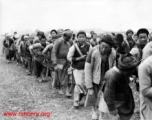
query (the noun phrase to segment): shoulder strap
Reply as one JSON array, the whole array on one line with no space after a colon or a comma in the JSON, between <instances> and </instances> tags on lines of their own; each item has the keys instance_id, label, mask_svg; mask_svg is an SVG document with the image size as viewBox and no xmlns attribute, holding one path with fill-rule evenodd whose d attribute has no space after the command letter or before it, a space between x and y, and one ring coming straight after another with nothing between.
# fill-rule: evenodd
<instances>
[{"instance_id":1,"label":"shoulder strap","mask_svg":"<svg viewBox=\"0 0 152 120\"><path fill-rule=\"evenodd\" d=\"M142 49L138 48L141 58L142 58L143 53Z\"/></svg>"},{"instance_id":2,"label":"shoulder strap","mask_svg":"<svg viewBox=\"0 0 152 120\"><path fill-rule=\"evenodd\" d=\"M76 48L80 55L80 56L84 56L83 55L79 48L77 44L74 44L75 48Z\"/></svg>"}]
</instances>

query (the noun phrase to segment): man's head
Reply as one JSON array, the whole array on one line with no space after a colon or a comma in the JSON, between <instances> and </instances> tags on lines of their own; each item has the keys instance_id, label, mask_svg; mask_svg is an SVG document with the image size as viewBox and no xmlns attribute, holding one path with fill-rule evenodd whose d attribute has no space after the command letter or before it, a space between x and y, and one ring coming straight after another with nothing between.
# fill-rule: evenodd
<instances>
[{"instance_id":1,"label":"man's head","mask_svg":"<svg viewBox=\"0 0 152 120\"><path fill-rule=\"evenodd\" d=\"M42 37L40 42L43 47L47 46L46 45L46 37L44 36Z\"/></svg>"},{"instance_id":2,"label":"man's head","mask_svg":"<svg viewBox=\"0 0 152 120\"><path fill-rule=\"evenodd\" d=\"M52 38L56 36L57 34L57 32L54 28L53 31L52 29L50 33L52 37Z\"/></svg>"},{"instance_id":3,"label":"man's head","mask_svg":"<svg viewBox=\"0 0 152 120\"><path fill-rule=\"evenodd\" d=\"M44 33L45 32L39 31L38 30L37 35L38 39L41 40L41 38L45 36Z\"/></svg>"},{"instance_id":4,"label":"man's head","mask_svg":"<svg viewBox=\"0 0 152 120\"><path fill-rule=\"evenodd\" d=\"M91 38L93 38L93 34L96 32L92 31L89 33L91 34Z\"/></svg>"},{"instance_id":5,"label":"man's head","mask_svg":"<svg viewBox=\"0 0 152 120\"><path fill-rule=\"evenodd\" d=\"M19 35L16 34L15 36L16 40L19 39Z\"/></svg>"},{"instance_id":6,"label":"man's head","mask_svg":"<svg viewBox=\"0 0 152 120\"><path fill-rule=\"evenodd\" d=\"M63 37L65 41L69 41L71 39L73 32L71 31L65 31L63 35Z\"/></svg>"},{"instance_id":7,"label":"man's head","mask_svg":"<svg viewBox=\"0 0 152 120\"><path fill-rule=\"evenodd\" d=\"M133 34L134 34L133 30L129 29L126 33L127 38L132 38Z\"/></svg>"},{"instance_id":8,"label":"man's head","mask_svg":"<svg viewBox=\"0 0 152 120\"><path fill-rule=\"evenodd\" d=\"M138 38L137 34L134 34L133 38L136 43L138 39Z\"/></svg>"},{"instance_id":9,"label":"man's head","mask_svg":"<svg viewBox=\"0 0 152 120\"><path fill-rule=\"evenodd\" d=\"M111 36L109 35L105 35L101 40L99 45L99 49L102 55L108 54L106 55L109 55L110 54L112 50L111 51L112 46L113 48L114 42Z\"/></svg>"},{"instance_id":10,"label":"man's head","mask_svg":"<svg viewBox=\"0 0 152 120\"><path fill-rule=\"evenodd\" d=\"M29 40L29 36L26 36L25 34L24 39L25 42Z\"/></svg>"},{"instance_id":11,"label":"man's head","mask_svg":"<svg viewBox=\"0 0 152 120\"><path fill-rule=\"evenodd\" d=\"M148 40L149 31L147 29L143 28L142 28L138 30L137 33L138 39L140 44L147 44Z\"/></svg>"},{"instance_id":12,"label":"man's head","mask_svg":"<svg viewBox=\"0 0 152 120\"><path fill-rule=\"evenodd\" d=\"M115 37L115 33L111 32L113 33L111 33L113 37Z\"/></svg>"},{"instance_id":13,"label":"man's head","mask_svg":"<svg viewBox=\"0 0 152 120\"><path fill-rule=\"evenodd\" d=\"M79 41L80 45L83 45L85 43L86 39L86 33L83 31L79 31L77 35L78 43Z\"/></svg>"},{"instance_id":14,"label":"man's head","mask_svg":"<svg viewBox=\"0 0 152 120\"><path fill-rule=\"evenodd\" d=\"M93 40L96 40L97 38L97 34L95 32L92 36Z\"/></svg>"},{"instance_id":15,"label":"man's head","mask_svg":"<svg viewBox=\"0 0 152 120\"><path fill-rule=\"evenodd\" d=\"M7 39L11 38L11 35L7 33L5 35L6 40Z\"/></svg>"},{"instance_id":16,"label":"man's head","mask_svg":"<svg viewBox=\"0 0 152 120\"><path fill-rule=\"evenodd\" d=\"M124 73L125 75L129 77L134 71L139 64L141 62L139 61L133 56L129 53L127 54L121 55L118 60L118 64L117 65L118 69Z\"/></svg>"},{"instance_id":17,"label":"man's head","mask_svg":"<svg viewBox=\"0 0 152 120\"><path fill-rule=\"evenodd\" d=\"M61 29L60 28L57 32L58 36L61 37L63 36L63 30Z\"/></svg>"},{"instance_id":18,"label":"man's head","mask_svg":"<svg viewBox=\"0 0 152 120\"><path fill-rule=\"evenodd\" d=\"M22 35L21 37L21 41L24 41L24 36L26 35Z\"/></svg>"},{"instance_id":19,"label":"man's head","mask_svg":"<svg viewBox=\"0 0 152 120\"><path fill-rule=\"evenodd\" d=\"M122 44L124 40L124 38L122 34L117 34L115 37L115 43L116 47L118 47L122 46Z\"/></svg>"},{"instance_id":20,"label":"man's head","mask_svg":"<svg viewBox=\"0 0 152 120\"><path fill-rule=\"evenodd\" d=\"M18 32L14 32L14 35L18 34L16 33Z\"/></svg>"},{"instance_id":21,"label":"man's head","mask_svg":"<svg viewBox=\"0 0 152 120\"><path fill-rule=\"evenodd\" d=\"M100 39L102 39L104 36L104 34L99 34Z\"/></svg>"},{"instance_id":22,"label":"man's head","mask_svg":"<svg viewBox=\"0 0 152 120\"><path fill-rule=\"evenodd\" d=\"M90 33L86 33L86 38L89 43L91 39L91 34Z\"/></svg>"},{"instance_id":23,"label":"man's head","mask_svg":"<svg viewBox=\"0 0 152 120\"><path fill-rule=\"evenodd\" d=\"M29 40L32 44L33 43L34 37L32 36L30 36Z\"/></svg>"}]
</instances>

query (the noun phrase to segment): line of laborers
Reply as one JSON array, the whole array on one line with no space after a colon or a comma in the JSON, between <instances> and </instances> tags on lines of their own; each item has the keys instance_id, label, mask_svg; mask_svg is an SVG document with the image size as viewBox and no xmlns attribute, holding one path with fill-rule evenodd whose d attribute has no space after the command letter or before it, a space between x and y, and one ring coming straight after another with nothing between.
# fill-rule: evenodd
<instances>
[{"instance_id":1,"label":"line of laborers","mask_svg":"<svg viewBox=\"0 0 152 120\"><path fill-rule=\"evenodd\" d=\"M21 65L27 69L27 74L29 75L34 74L39 82L43 82L51 80L51 85L56 92L60 94L64 94L68 97L71 97L73 93L74 101L74 107L77 108L80 106L80 102L85 95L86 97L85 106L92 106L93 110L92 119L95 120L99 119L102 120L106 119L107 120L121 119L122 120L129 120L133 115L135 106L132 92L130 86L129 87L130 75L135 80L137 91L139 91L139 82L141 82L140 87L140 93L141 97L140 102L141 119L151 120L152 116L150 113L152 104L150 98L152 95L151 88L151 80L152 80L150 71L152 70L147 64L152 62L149 57L151 53L151 43L152 36L145 27L138 30L136 34L131 30L127 31L125 36L120 33L114 34L116 33L100 34L99 36L93 31L89 34L84 31L80 31L75 35L70 29L64 30L61 29L57 31L53 30L50 32L51 36L50 38L46 38L44 32L40 31L37 32L36 36L24 35L18 37L16 31L11 39L10 35L6 34L5 38L3 42L4 48L3 50L9 63L13 57L17 62L18 65ZM141 63L140 67L137 66ZM146 62L140 62L148 60ZM138 77L138 72L140 73Z\"/></svg>"}]
</instances>

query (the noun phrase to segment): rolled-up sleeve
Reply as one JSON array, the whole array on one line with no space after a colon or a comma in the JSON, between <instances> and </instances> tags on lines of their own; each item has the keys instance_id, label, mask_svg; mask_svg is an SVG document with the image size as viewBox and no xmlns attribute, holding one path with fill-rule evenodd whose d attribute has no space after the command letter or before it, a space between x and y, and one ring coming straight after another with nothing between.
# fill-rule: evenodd
<instances>
[{"instance_id":1,"label":"rolled-up sleeve","mask_svg":"<svg viewBox=\"0 0 152 120\"><path fill-rule=\"evenodd\" d=\"M37 44L34 44L30 46L29 47L30 52L32 55L32 50L36 48L42 47L40 43L35 43Z\"/></svg>"},{"instance_id":2,"label":"rolled-up sleeve","mask_svg":"<svg viewBox=\"0 0 152 120\"><path fill-rule=\"evenodd\" d=\"M92 68L93 70L94 57L92 56L94 49L91 49L88 54L87 59L86 57L85 70L84 68L85 72L85 84L87 88L87 89L92 88L93 88L93 73Z\"/></svg>"},{"instance_id":3,"label":"rolled-up sleeve","mask_svg":"<svg viewBox=\"0 0 152 120\"><path fill-rule=\"evenodd\" d=\"M67 55L67 60L70 62L74 61L73 60L73 58L75 50L75 46L73 46L75 45L71 46Z\"/></svg>"},{"instance_id":4,"label":"rolled-up sleeve","mask_svg":"<svg viewBox=\"0 0 152 120\"><path fill-rule=\"evenodd\" d=\"M23 42L22 40L19 46L19 51L18 49L19 53L21 53L23 44Z\"/></svg>"},{"instance_id":5,"label":"rolled-up sleeve","mask_svg":"<svg viewBox=\"0 0 152 120\"><path fill-rule=\"evenodd\" d=\"M53 48L53 44L48 44L50 45L47 45L44 49L42 53L45 54L48 50Z\"/></svg>"},{"instance_id":6,"label":"rolled-up sleeve","mask_svg":"<svg viewBox=\"0 0 152 120\"><path fill-rule=\"evenodd\" d=\"M61 42L60 40L56 40L54 43L54 46L52 52L52 56L51 57L54 65L57 64L57 53L59 49Z\"/></svg>"}]
</instances>

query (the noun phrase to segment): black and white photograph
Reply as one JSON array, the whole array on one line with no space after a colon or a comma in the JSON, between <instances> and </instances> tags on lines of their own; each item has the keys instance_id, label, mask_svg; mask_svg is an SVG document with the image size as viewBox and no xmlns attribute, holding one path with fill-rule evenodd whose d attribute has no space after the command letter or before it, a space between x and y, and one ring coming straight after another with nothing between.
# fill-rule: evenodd
<instances>
[{"instance_id":1,"label":"black and white photograph","mask_svg":"<svg viewBox=\"0 0 152 120\"><path fill-rule=\"evenodd\" d=\"M152 0L0 0L0 120L152 120Z\"/></svg>"}]
</instances>

